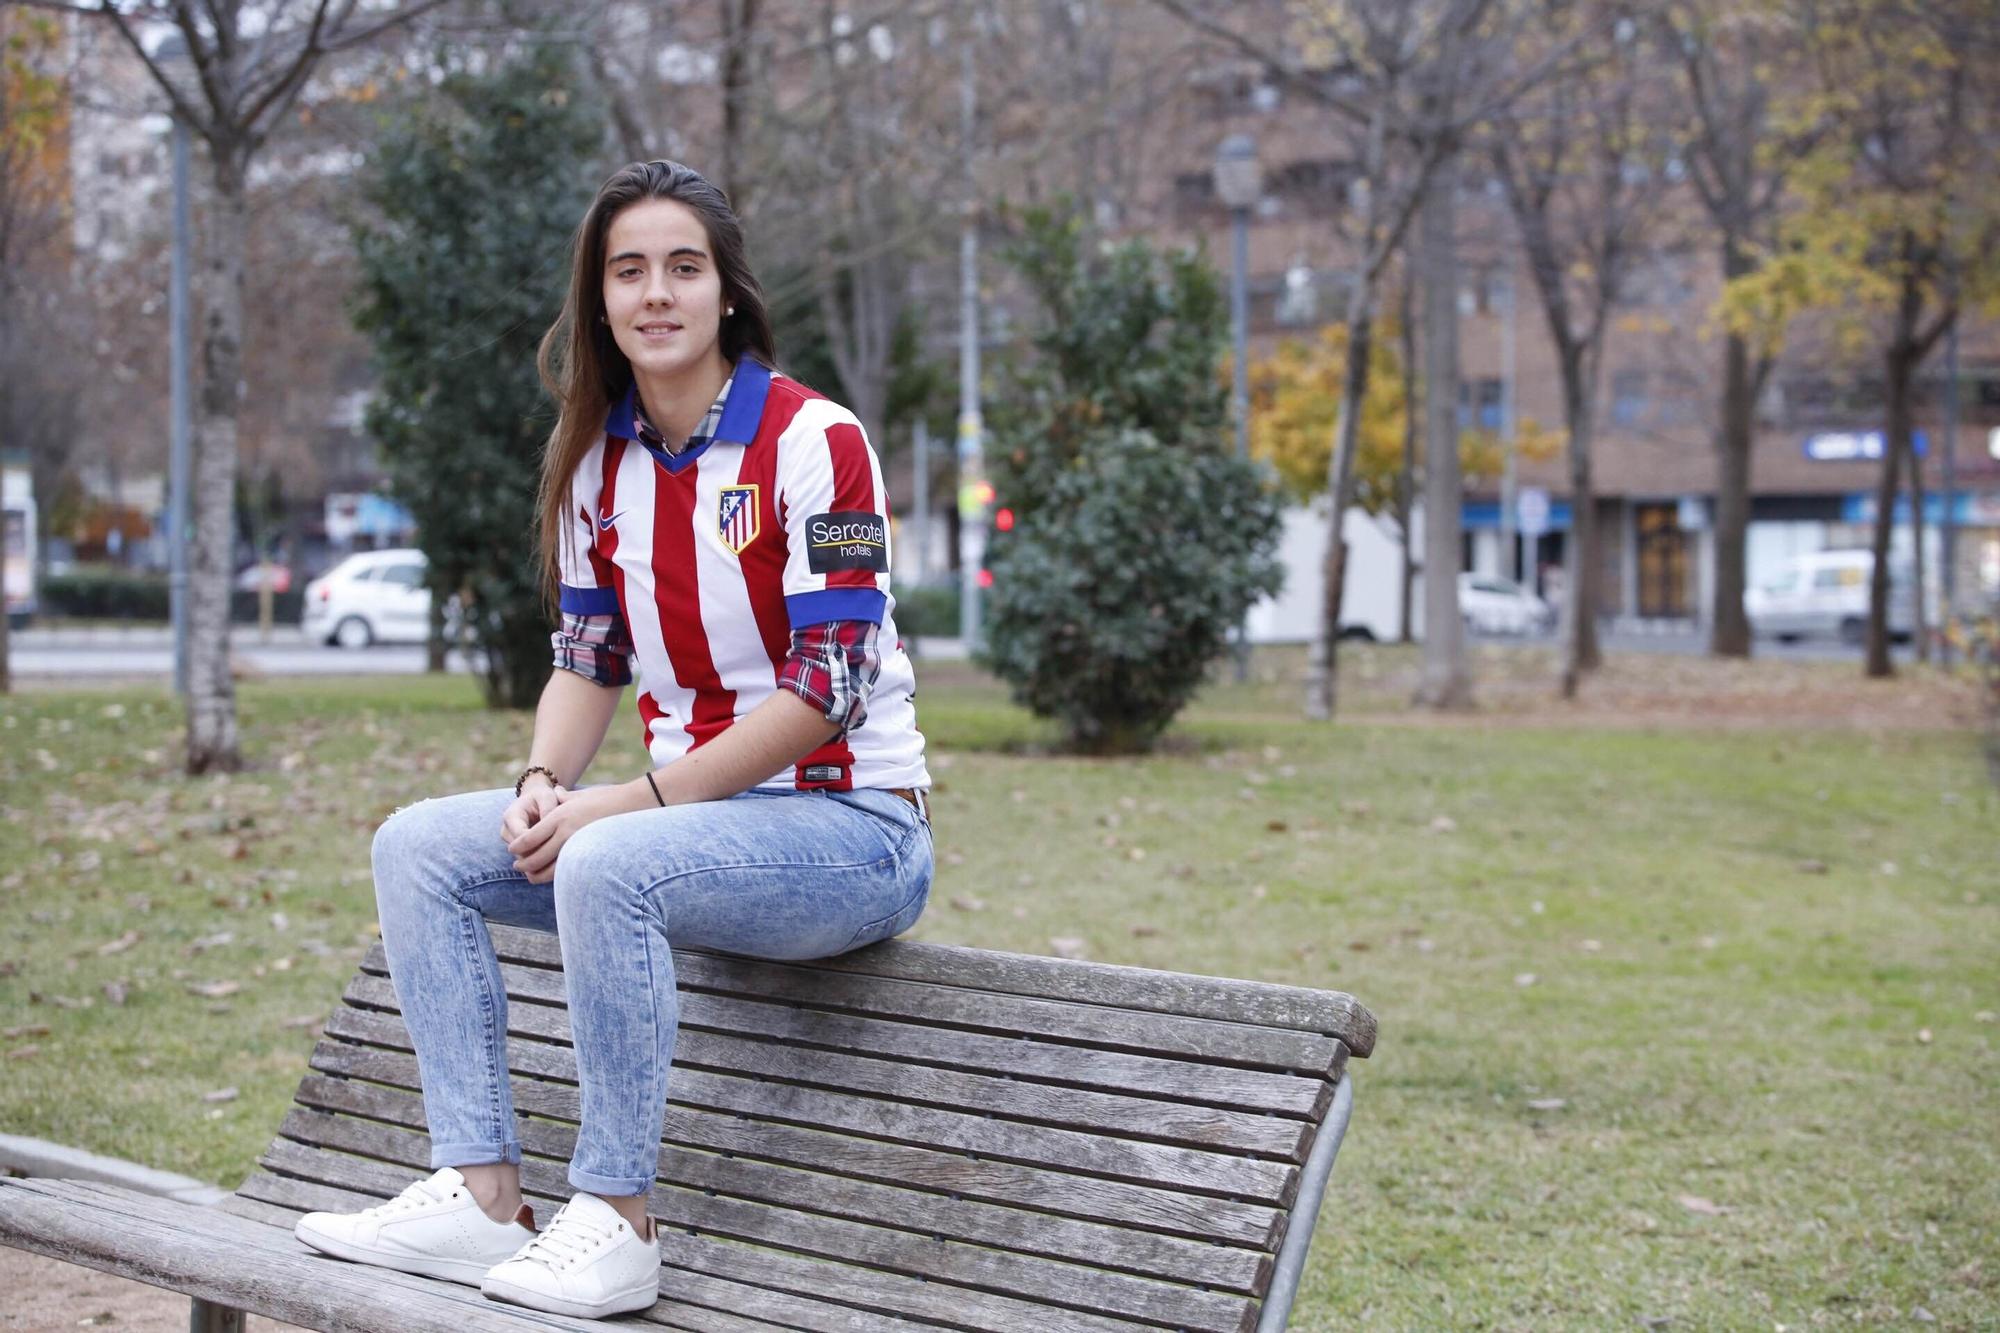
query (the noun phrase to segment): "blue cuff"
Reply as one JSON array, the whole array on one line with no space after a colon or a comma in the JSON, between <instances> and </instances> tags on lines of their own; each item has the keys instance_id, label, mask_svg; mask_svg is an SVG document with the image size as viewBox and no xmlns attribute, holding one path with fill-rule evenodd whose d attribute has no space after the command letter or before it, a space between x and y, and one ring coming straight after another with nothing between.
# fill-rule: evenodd
<instances>
[{"instance_id":1,"label":"blue cuff","mask_svg":"<svg viewBox=\"0 0 2000 1333\"><path fill-rule=\"evenodd\" d=\"M577 587L565 584L560 584L560 609L564 614L581 615L598 615L616 612L620 609L615 589L608 587Z\"/></svg>"},{"instance_id":2,"label":"blue cuff","mask_svg":"<svg viewBox=\"0 0 2000 1333\"><path fill-rule=\"evenodd\" d=\"M886 594L875 588L834 588L787 596L784 600L792 629L835 621L862 621L880 625L886 610Z\"/></svg>"}]
</instances>

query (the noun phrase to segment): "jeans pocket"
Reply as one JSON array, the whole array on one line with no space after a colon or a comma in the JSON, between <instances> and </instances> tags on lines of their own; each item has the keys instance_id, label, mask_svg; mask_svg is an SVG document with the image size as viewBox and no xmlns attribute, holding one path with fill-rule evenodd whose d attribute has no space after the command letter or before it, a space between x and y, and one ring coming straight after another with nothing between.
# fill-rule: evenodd
<instances>
[{"instance_id":1,"label":"jeans pocket","mask_svg":"<svg viewBox=\"0 0 2000 1333\"><path fill-rule=\"evenodd\" d=\"M893 937L914 925L927 905L929 886L927 882L918 887L896 912L862 926L838 953L845 953Z\"/></svg>"}]
</instances>

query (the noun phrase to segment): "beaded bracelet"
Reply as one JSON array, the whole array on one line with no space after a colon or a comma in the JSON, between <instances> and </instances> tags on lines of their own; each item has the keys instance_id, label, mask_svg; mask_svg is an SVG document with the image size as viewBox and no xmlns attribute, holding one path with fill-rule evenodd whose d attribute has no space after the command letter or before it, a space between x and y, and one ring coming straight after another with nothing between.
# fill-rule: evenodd
<instances>
[{"instance_id":1,"label":"beaded bracelet","mask_svg":"<svg viewBox=\"0 0 2000 1333\"><path fill-rule=\"evenodd\" d=\"M530 765L520 774L515 785L514 792L517 798L522 794L527 778L539 772L548 778L552 786L560 787L562 785L558 776L552 769L542 765Z\"/></svg>"}]
</instances>

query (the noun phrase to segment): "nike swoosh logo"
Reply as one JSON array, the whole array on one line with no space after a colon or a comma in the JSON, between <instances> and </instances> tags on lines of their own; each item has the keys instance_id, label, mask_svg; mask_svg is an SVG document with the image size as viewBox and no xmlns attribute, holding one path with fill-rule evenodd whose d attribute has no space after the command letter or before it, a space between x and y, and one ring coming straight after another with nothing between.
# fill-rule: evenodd
<instances>
[{"instance_id":1,"label":"nike swoosh logo","mask_svg":"<svg viewBox=\"0 0 2000 1333\"><path fill-rule=\"evenodd\" d=\"M602 517L598 520L600 531L609 531L615 524L625 511L621 511L607 517Z\"/></svg>"}]
</instances>

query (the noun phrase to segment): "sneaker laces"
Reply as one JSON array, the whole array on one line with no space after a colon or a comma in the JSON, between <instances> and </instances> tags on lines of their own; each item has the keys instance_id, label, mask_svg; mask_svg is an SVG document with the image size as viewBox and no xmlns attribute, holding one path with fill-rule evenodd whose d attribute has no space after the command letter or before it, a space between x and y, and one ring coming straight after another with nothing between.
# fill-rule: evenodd
<instances>
[{"instance_id":1,"label":"sneaker laces","mask_svg":"<svg viewBox=\"0 0 2000 1333\"><path fill-rule=\"evenodd\" d=\"M430 1179L415 1181L397 1196L392 1199L363 1211L361 1215L370 1218L384 1218L439 1202L447 1197L445 1190Z\"/></svg>"},{"instance_id":2,"label":"sneaker laces","mask_svg":"<svg viewBox=\"0 0 2000 1333\"><path fill-rule=\"evenodd\" d=\"M552 1219L548 1228L542 1231L515 1257L517 1261L536 1261L553 1270L567 1268L614 1236L616 1227L596 1224L566 1204Z\"/></svg>"}]
</instances>

